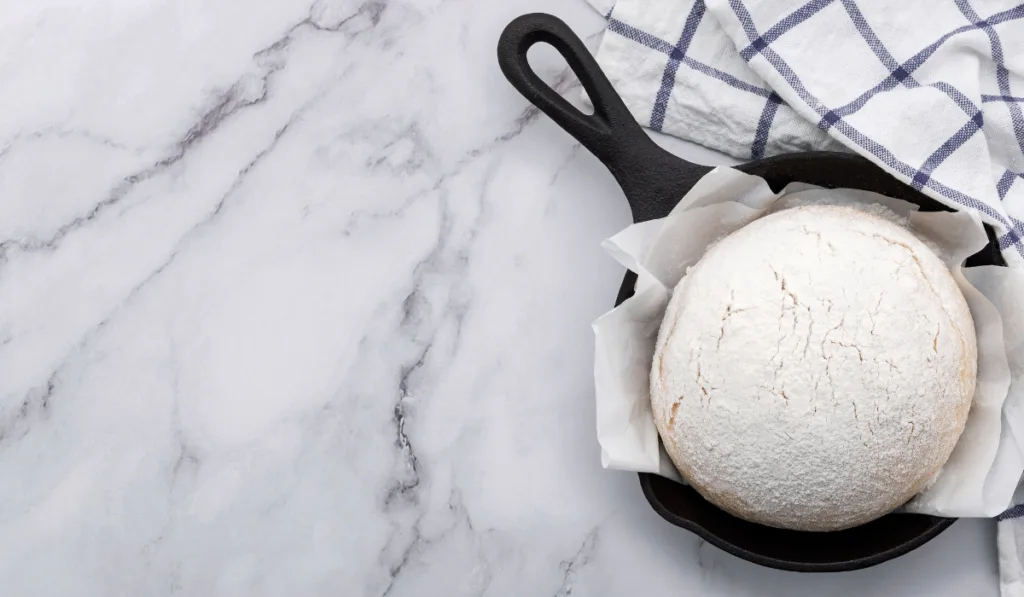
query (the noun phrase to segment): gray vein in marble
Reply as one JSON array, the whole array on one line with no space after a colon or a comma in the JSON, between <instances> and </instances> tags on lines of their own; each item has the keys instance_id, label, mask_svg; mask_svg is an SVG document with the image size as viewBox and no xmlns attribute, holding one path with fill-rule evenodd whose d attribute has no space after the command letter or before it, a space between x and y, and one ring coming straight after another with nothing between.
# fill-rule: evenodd
<instances>
[{"instance_id":1,"label":"gray vein in marble","mask_svg":"<svg viewBox=\"0 0 1024 597\"><path fill-rule=\"evenodd\" d=\"M22 438L28 430L27 426L19 431L17 427L22 424L27 425L31 414L44 413L49 409L50 403L58 389L57 381L64 370L73 360L110 322L119 311L137 294L140 289L164 270L173 258L173 257L160 266L129 292L124 300L109 314L83 334L82 338L67 352L48 376L45 382L29 390L22 399L21 405L8 421L0 423L0 444L6 439L18 440Z\"/></svg>"},{"instance_id":2,"label":"gray vein in marble","mask_svg":"<svg viewBox=\"0 0 1024 597\"><path fill-rule=\"evenodd\" d=\"M330 22L331 15L328 14L328 2L317 2L311 9L309 18L305 21L319 30L336 32L348 25L353 24L360 19L368 20L371 28L375 27L380 23L382 15L386 7L386 3L378 0L369 0L357 6L354 12L337 20L333 23Z\"/></svg>"},{"instance_id":3,"label":"gray vein in marble","mask_svg":"<svg viewBox=\"0 0 1024 597\"><path fill-rule=\"evenodd\" d=\"M398 332L417 347L418 351L410 361L400 365L396 389L398 396L392 411L392 420L395 430L394 444L398 451L397 456L400 470L385 491L384 510L389 512L400 503L414 507L419 507L419 497L416 492L420 486L422 473L413 443L406 428L411 418L408 408L408 401L414 389L413 376L424 367L433 345L433 337L437 327L427 332L428 338L424 341L418 341L423 326L427 323L428 298L424 294L424 277L430 272L441 267L440 260L446 246L451 228L451 217L446 204L442 203L442 218L437 242L432 249L414 268L412 287L402 302ZM391 583L382 595L388 594L396 578L422 540L419 528L424 513L419 510L409 531L414 535L396 564L389 566Z\"/></svg>"},{"instance_id":4,"label":"gray vein in marble","mask_svg":"<svg viewBox=\"0 0 1024 597\"><path fill-rule=\"evenodd\" d=\"M102 200L96 204L86 213L62 225L48 238L8 239L0 243L0 262L5 261L11 249L16 248L24 252L56 249L67 235L83 225L93 220L123 200L138 185L161 174L185 158L190 149L216 130L230 116L242 108L262 103L266 98L266 78L274 71L270 71L262 78L254 81L249 75L234 83L228 91L216 98L213 107L207 110L176 145L173 153L154 164L127 176Z\"/></svg>"},{"instance_id":5,"label":"gray vein in marble","mask_svg":"<svg viewBox=\"0 0 1024 597\"><path fill-rule=\"evenodd\" d=\"M537 121L541 113L539 109L532 105L527 105L519 115L515 117L507 131L488 141L465 152L452 167L438 176L432 186L410 194L395 208L388 211L354 210L342 232L345 237L355 232L363 222L399 217L418 200L437 191L450 179L458 175L482 156L487 155L498 147L518 137L533 123ZM414 148L424 152L411 155L400 168L406 173L419 170L430 157L429 146L419 133L419 128L414 124L408 127L395 139L386 144L384 148L392 147L401 140L408 139L413 142ZM564 68L552 83L552 87L560 94L564 94L579 86L570 69ZM368 162L367 166L378 167L387 163L386 155Z\"/></svg>"},{"instance_id":6,"label":"gray vein in marble","mask_svg":"<svg viewBox=\"0 0 1024 597\"><path fill-rule=\"evenodd\" d=\"M172 359L169 364L171 388L173 397L171 417L172 432L178 448L178 455L172 467L171 474L171 484L172 488L178 481L186 469L194 473L199 466L201 461L199 453L188 440L185 431L181 418L179 376L179 361L177 345L172 336L170 354Z\"/></svg>"},{"instance_id":7,"label":"gray vein in marble","mask_svg":"<svg viewBox=\"0 0 1024 597\"><path fill-rule=\"evenodd\" d=\"M380 597L385 597L393 591L407 566L418 556L422 556L429 550L438 546L460 528L464 528L471 536L479 559L482 563L481 578L475 579L473 588L476 595L484 595L492 581L492 573L491 566L483 555L480 534L462 500L462 494L458 487L453 484L447 504L448 511L453 517L451 526L435 536L427 538L421 532L419 527L424 514L419 515L411 530L412 538L394 563L387 567L388 581L379 593Z\"/></svg>"},{"instance_id":8,"label":"gray vein in marble","mask_svg":"<svg viewBox=\"0 0 1024 597\"><path fill-rule=\"evenodd\" d=\"M700 537L695 537L695 559L699 569L702 578L708 585L712 585L716 578L718 570L720 567L717 557L723 552Z\"/></svg>"},{"instance_id":9,"label":"gray vein in marble","mask_svg":"<svg viewBox=\"0 0 1024 597\"><path fill-rule=\"evenodd\" d=\"M452 217L446 202L442 202L442 219L438 237L438 244L414 268L412 289L402 301L399 329L414 342L429 310L429 302L422 288L425 275L447 269L449 274L463 272L468 265L469 247L475 240L487 212L486 193L494 174L492 167L485 174L480 195L480 210L472 225L467 239L463 246L454 249L454 265L447 268L441 262L451 237ZM441 322L430 332L427 340L423 342L418 353L412 362L400 366L398 389L399 398L393 409L393 421L396 432L395 443L405 467L406 477L395 481L386 493L385 507L390 506L397 498L415 502L417 498L415 492L420 482L419 462L405 428L409 418L407 401L413 392L412 378L425 365L435 344L434 337ZM454 300L450 297L444 307L444 318L451 319L454 330L454 337L451 357L456 353L461 336L463 323L469 308L469 302Z\"/></svg>"},{"instance_id":10,"label":"gray vein in marble","mask_svg":"<svg viewBox=\"0 0 1024 597\"><path fill-rule=\"evenodd\" d=\"M563 571L563 577L561 585L555 593L553 597L569 597L573 591L576 577L582 568L588 564L597 544L598 539L599 529L596 527L587 534L579 548L572 558L561 562L561 567Z\"/></svg>"},{"instance_id":11,"label":"gray vein in marble","mask_svg":"<svg viewBox=\"0 0 1024 597\"><path fill-rule=\"evenodd\" d=\"M45 391L37 387L30 391L23 400L22 406L13 420L0 428L0 442L9 435L13 424L27 419L27 415L35 410L45 412L55 391L55 380L76 354L80 353L99 333L106 326L147 286L161 275L177 258L183 245L189 240L198 229L208 225L219 216L228 198L236 192L250 171L272 151L288 128L300 115L303 110L298 110L286 124L277 131L272 141L241 169L227 192L222 196L208 216L193 226L178 242L164 261L140 282L129 291L125 297L101 320L84 334L81 340L65 355L46 382ZM37 404L36 410L30 407Z\"/></svg>"},{"instance_id":12,"label":"gray vein in marble","mask_svg":"<svg viewBox=\"0 0 1024 597\"><path fill-rule=\"evenodd\" d=\"M330 33L343 33L350 39L360 34L370 31L379 25L387 4L378 0L370 0L362 3L356 7L354 11L332 23L329 8L331 3L320 0L311 7L308 16L304 19L287 28L283 35L273 42L254 54L254 58L261 59L267 55L287 48L293 40L296 33L303 28L311 28L318 31ZM352 31L348 30L349 26L357 24L363 20L363 28Z\"/></svg>"},{"instance_id":13,"label":"gray vein in marble","mask_svg":"<svg viewBox=\"0 0 1024 597\"><path fill-rule=\"evenodd\" d=\"M305 25L321 31L340 31L357 17L366 16L372 27L379 23L383 8L380 2L366 2L352 15L333 25L323 25L311 17L289 28L283 37L253 55L263 72L258 75L247 74L238 79L226 92L215 97L213 103L186 132L171 154L153 165L128 176L88 212L60 226L54 234L45 239L10 239L0 242L0 263L7 261L11 248L17 248L23 251L55 250L67 235L96 218L128 196L136 186L165 172L186 158L190 151L215 132L231 117L246 108L265 102L269 98L268 87L271 77L286 66L282 50L287 47L295 31ZM275 134L271 142L240 170L228 190L223 194L209 214L184 234L164 261L139 283L102 319L84 333L81 339L60 361L43 385L32 389L25 396L20 407L5 421L0 422L0 440L22 438L29 427L25 424L33 413L45 412L56 389L55 381L74 356L82 350L137 294L171 265L184 244L196 230L211 223L220 215L227 201L238 189L252 170L271 153L287 130L310 106L323 97L322 92L306 102ZM47 129L25 137L41 137L47 135L83 137L111 147L124 148L121 144L94 134L75 130ZM9 151L13 141L2 151ZM9 336L2 344L10 342Z\"/></svg>"},{"instance_id":14,"label":"gray vein in marble","mask_svg":"<svg viewBox=\"0 0 1024 597\"><path fill-rule=\"evenodd\" d=\"M27 422L34 416L39 416L47 412L52 398L57 388L58 372L53 372L43 385L32 389L22 400L20 405L6 421L0 421L0 445L7 440L16 441L25 436L29 429Z\"/></svg>"},{"instance_id":15,"label":"gray vein in marble","mask_svg":"<svg viewBox=\"0 0 1024 597\"><path fill-rule=\"evenodd\" d=\"M184 234L164 261L147 276L127 293L125 297L101 320L84 334L81 339L65 356L50 375L44 386L34 388L27 393L22 402L21 406L10 420L0 425L0 443L6 438L12 438L17 424L26 422L32 413L45 412L56 389L56 382L61 372L71 361L86 346L147 286L161 275L177 258L183 245L191 238L198 229L208 225L219 216L228 198L236 192L252 169L260 163L276 146L286 131L302 114L309 104L299 110L278 130L269 144L264 148L245 166L239 172L229 189L218 201L207 217L200 221ZM24 429L15 439L22 437L28 429Z\"/></svg>"},{"instance_id":16,"label":"gray vein in marble","mask_svg":"<svg viewBox=\"0 0 1024 597\"><path fill-rule=\"evenodd\" d=\"M158 175L185 158L190 150L215 131L231 116L244 108L264 102L268 97L267 85L270 77L284 66L280 62L269 61L270 65L263 76L256 78L248 75L241 78L226 93L219 96L213 107L205 112L198 122L192 126L176 147L175 153L150 167L126 178L107 199L94 206L89 213L61 226L55 235L45 241L0 241L0 263L5 262L11 243L23 250L56 249L63 238L75 229L99 216L101 212L123 199L135 185ZM273 151L287 131L314 104L323 98L323 92L315 95L299 108L275 133L270 143L262 149L239 171L226 192L222 195L208 215L191 227L174 246L167 258L129 292L104 318L83 334L82 338L65 356L50 375L44 387L33 388L25 396L20 407L8 421L0 423L0 441L14 436L16 426L26 421L32 413L46 411L55 390L54 382L75 354L79 353L133 298L168 268L175 260L183 247L196 231L210 224L220 216L228 200L237 192L253 169ZM269 57L268 49L286 47L276 43L256 53L263 58ZM7 344L12 338L6 338L1 344ZM22 438L27 429L16 435Z\"/></svg>"},{"instance_id":17,"label":"gray vein in marble","mask_svg":"<svg viewBox=\"0 0 1024 597\"><path fill-rule=\"evenodd\" d=\"M453 486L449 496L448 509L454 516L453 526L449 533L458 528L461 523L471 535L477 556L477 564L474 568L474 576L472 586L476 595L481 596L486 593L493 580L493 571L490 563L486 557L482 537L487 535L491 531L488 529L478 530L474 524L471 516L462 499L462 492L457 486Z\"/></svg>"},{"instance_id":18,"label":"gray vein in marble","mask_svg":"<svg viewBox=\"0 0 1024 597\"><path fill-rule=\"evenodd\" d=\"M462 274L468 266L469 249L476 239L480 228L487 216L486 195L495 172L493 167L484 173L480 194L480 208L469 228L470 232L462 243L453 245L452 234L454 213L450 210L443 188L441 199L441 217L436 244L414 267L411 288L400 304L398 333L417 348L415 354L399 366L396 391L398 396L392 412L399 470L384 492L383 511L389 513L404 507L413 509L415 516L405 531L398 520L393 520L394 531L381 554L381 559L386 562L391 546L405 534L409 535L405 546L393 563L387 564L389 580L381 595L389 595L398 578L412 558L433 545L436 539L426 539L419 528L426 513L421 507L419 493L427 474L411 440L409 426L413 419L409 399L416 393L418 374L428 367L436 368L442 366L430 357L435 354L436 336L443 326L451 324L454 336L449 358L453 358L457 352L462 332L462 325L471 304L468 299L451 298L453 288L461 283ZM443 273L449 295L436 316L431 318L433 303L425 287L427 277ZM443 177L438 184L439 189L445 184ZM472 527L467 514L466 521Z\"/></svg>"},{"instance_id":19,"label":"gray vein in marble","mask_svg":"<svg viewBox=\"0 0 1024 597\"><path fill-rule=\"evenodd\" d=\"M381 148L383 154L369 157L365 164L367 168L372 170L384 167L393 174L400 175L408 175L421 169L427 160L433 157L429 145L418 124L414 122L407 126L393 139L384 144ZM411 145L411 150L408 155L400 158L396 163L391 152L404 141Z\"/></svg>"},{"instance_id":20,"label":"gray vein in marble","mask_svg":"<svg viewBox=\"0 0 1024 597\"><path fill-rule=\"evenodd\" d=\"M564 171L579 154L583 144L577 142L573 144L565 159L557 166L549 182L549 186L553 186L558 180Z\"/></svg>"},{"instance_id":21,"label":"gray vein in marble","mask_svg":"<svg viewBox=\"0 0 1024 597\"><path fill-rule=\"evenodd\" d=\"M9 153L25 142L29 141L49 138L68 139L74 138L83 139L100 146L121 151L129 151L137 154L141 152L142 148L132 148L109 137L87 130L72 128L65 128L57 126L50 126L32 132L15 134L0 150L0 163L4 160Z\"/></svg>"},{"instance_id":22,"label":"gray vein in marble","mask_svg":"<svg viewBox=\"0 0 1024 597\"><path fill-rule=\"evenodd\" d=\"M401 554L397 563L388 567L389 581L381 593L381 597L385 597L391 593L395 586L398 579L409 562L414 553L418 551L424 540L419 530L419 519L417 519L417 523L412 527L413 539Z\"/></svg>"},{"instance_id":23,"label":"gray vein in marble","mask_svg":"<svg viewBox=\"0 0 1024 597\"><path fill-rule=\"evenodd\" d=\"M420 483L420 474L419 461L405 428L409 417L407 396L403 396L396 403L393 410L392 421L395 427L395 445L399 451L399 457L404 467L404 478L396 479L386 493L384 503L386 508L390 508L397 499L416 504L418 497L415 492ZM403 366L403 378L422 366L430 347L429 343L419 359L412 367L407 369ZM403 379L400 383L404 385L407 381Z\"/></svg>"},{"instance_id":24,"label":"gray vein in marble","mask_svg":"<svg viewBox=\"0 0 1024 597\"><path fill-rule=\"evenodd\" d=\"M289 129L301 116L305 110L305 107L298 111L281 127L275 133L270 143L256 154L248 163L239 170L234 180L228 189L217 202L211 212L184 235L182 241L187 240L194 231L203 226L210 224L216 217L220 215L228 199L233 196L242 185L251 171L263 161L277 146L280 140ZM175 252L181 245L180 241Z\"/></svg>"},{"instance_id":25,"label":"gray vein in marble","mask_svg":"<svg viewBox=\"0 0 1024 597\"><path fill-rule=\"evenodd\" d=\"M212 106L206 109L175 145L171 153L154 164L127 176L86 213L60 226L55 233L46 238L8 239L0 242L0 263L6 262L12 249L28 252L56 249L68 234L98 217L127 197L139 184L160 175L186 158L190 150L219 129L228 119L242 110L265 102L268 98L268 87L271 77L285 66L281 59L271 58L278 52L288 47L296 31L307 26L322 32L344 33L349 37L372 30L379 24L386 5L382 2L371 0L360 5L354 13L333 24L325 24L313 16L314 5L309 17L287 29L284 35L253 55L263 72L257 75L245 74L233 83L228 90L212 99ZM91 133L78 131L78 135L114 148L127 149L124 145ZM348 32L345 27L356 23L364 17L370 25L353 32ZM10 150L17 138L0 151L0 160ZM45 131L33 134L40 137ZM65 131L66 136L72 131Z\"/></svg>"}]
</instances>

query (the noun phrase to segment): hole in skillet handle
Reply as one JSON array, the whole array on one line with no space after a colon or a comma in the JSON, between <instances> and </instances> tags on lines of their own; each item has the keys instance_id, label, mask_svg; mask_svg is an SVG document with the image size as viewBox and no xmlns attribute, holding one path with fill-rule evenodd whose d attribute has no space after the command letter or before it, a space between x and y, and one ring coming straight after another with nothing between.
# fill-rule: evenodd
<instances>
[{"instance_id":1,"label":"hole in skillet handle","mask_svg":"<svg viewBox=\"0 0 1024 597\"><path fill-rule=\"evenodd\" d=\"M514 19L501 35L497 56L503 73L517 90L593 153L607 166L627 195L636 222L664 217L709 168L688 163L660 148L640 129L581 41L562 21L550 15L532 14ZM821 572L851 570L872 566L906 553L923 544L953 524L955 519L903 514L885 516L866 525L834 533L809 533L764 527L735 518L705 501L695 490L653 475L639 474L642 489L651 506L666 520L693 532L725 551L761 565L788 570ZM852 188L868 190L917 203L924 212L948 208L906 186L861 156L832 152L810 152L763 159L738 166L739 170L765 178L775 191L794 181L805 182L828 188ZM583 84L596 108L593 115L582 114L541 80L531 69L525 56L530 47L539 42L549 43L564 57ZM997 244L993 243L968 260L968 265L1005 265ZM616 305L632 295L636 277L631 271L622 282ZM991 241L995 233L986 226Z\"/></svg>"},{"instance_id":2,"label":"hole in skillet handle","mask_svg":"<svg viewBox=\"0 0 1024 597\"><path fill-rule=\"evenodd\" d=\"M661 148L640 127L579 37L560 19L549 14L536 13L519 16L506 26L499 39L497 54L499 65L506 78L523 96L582 144L606 166L623 190L630 205L634 222L641 222L666 216L680 199L711 167L689 163ZM593 115L586 115L573 106L540 78L527 61L527 51L536 43L547 43L560 53L586 90L594 107Z\"/></svg>"}]
</instances>

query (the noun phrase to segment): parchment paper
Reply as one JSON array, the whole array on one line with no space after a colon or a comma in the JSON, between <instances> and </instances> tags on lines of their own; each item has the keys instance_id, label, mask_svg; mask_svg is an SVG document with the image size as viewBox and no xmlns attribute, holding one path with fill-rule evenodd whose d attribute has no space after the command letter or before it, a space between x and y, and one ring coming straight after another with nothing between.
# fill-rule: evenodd
<instances>
[{"instance_id":1,"label":"parchment paper","mask_svg":"<svg viewBox=\"0 0 1024 597\"><path fill-rule=\"evenodd\" d=\"M763 179L721 166L703 177L666 218L630 226L601 244L620 263L639 275L634 296L593 323L596 338L595 373L598 436L604 468L654 473L683 482L661 447L649 402L649 376L658 330L673 288L714 242L769 212L810 203L848 204L899 220L938 253L949 267L966 299L975 322L979 356L977 386L967 425L953 453L932 485L906 506L909 511L956 517L992 517L1007 508L1024 468L1024 408L1024 310L1019 306L1024 293L1024 272L993 266L962 269L962 261L988 243L978 214L974 211L918 213L914 204L872 193L851 189L830 190L794 183L776 195Z\"/></svg>"}]
</instances>

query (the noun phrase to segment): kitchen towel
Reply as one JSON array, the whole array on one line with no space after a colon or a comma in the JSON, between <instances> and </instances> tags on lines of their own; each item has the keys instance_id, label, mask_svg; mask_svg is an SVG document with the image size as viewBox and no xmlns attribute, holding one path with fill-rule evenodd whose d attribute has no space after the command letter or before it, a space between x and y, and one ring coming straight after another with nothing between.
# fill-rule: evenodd
<instances>
[{"instance_id":1,"label":"kitchen towel","mask_svg":"<svg viewBox=\"0 0 1024 597\"><path fill-rule=\"evenodd\" d=\"M1010 267L1024 267L1024 3L971 0L908 0L898 3L849 0L588 0L609 22L596 57L636 119L653 130L687 139L739 158L755 158L801 150L845 150L865 156L907 184L953 208L976 210L996 231L1000 247ZM1012 507L997 518L1002 596L1024 597L1024 487L1015 494Z\"/></svg>"},{"instance_id":2,"label":"kitchen towel","mask_svg":"<svg viewBox=\"0 0 1024 597\"><path fill-rule=\"evenodd\" d=\"M974 208L996 231L1000 247L1010 267L1024 267L1024 4L959 0L908 0L899 3L846 0L776 0L589 0L609 21L596 58L638 121L654 130L685 138L740 158L755 158L794 151L824 149L854 151L877 163L900 180L955 209Z\"/></svg>"},{"instance_id":3,"label":"kitchen towel","mask_svg":"<svg viewBox=\"0 0 1024 597\"><path fill-rule=\"evenodd\" d=\"M999 559L1000 583L1002 597L1024 597L1024 517L1024 485L1017 490L1014 500L1015 506L1009 509L997 518L998 522L997 539Z\"/></svg>"}]
</instances>

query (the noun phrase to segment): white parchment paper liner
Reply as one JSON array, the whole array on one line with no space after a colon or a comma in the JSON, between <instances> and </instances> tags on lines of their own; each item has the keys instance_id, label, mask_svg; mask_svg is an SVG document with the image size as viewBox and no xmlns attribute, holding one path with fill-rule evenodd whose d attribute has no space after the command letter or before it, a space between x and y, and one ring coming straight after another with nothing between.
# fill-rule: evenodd
<instances>
[{"instance_id":1,"label":"white parchment paper liner","mask_svg":"<svg viewBox=\"0 0 1024 597\"><path fill-rule=\"evenodd\" d=\"M952 517L993 517L1007 508L1024 468L1024 309L1019 305L1024 293L1024 272L993 266L961 268L963 261L988 243L978 214L974 211L919 213L914 204L868 192L848 189L830 190L794 183L776 195L763 179L728 168L717 168L701 179L666 218L632 225L601 244L615 259L638 275L634 296L594 322L597 429L604 468L653 473L682 481L660 444L649 402L649 374L659 327L673 288L712 243L765 214L791 206L812 203L843 203L896 216L945 260L965 297L975 322L979 360L976 392L966 427L950 459L931 486L906 506L911 511Z\"/></svg>"}]
</instances>

